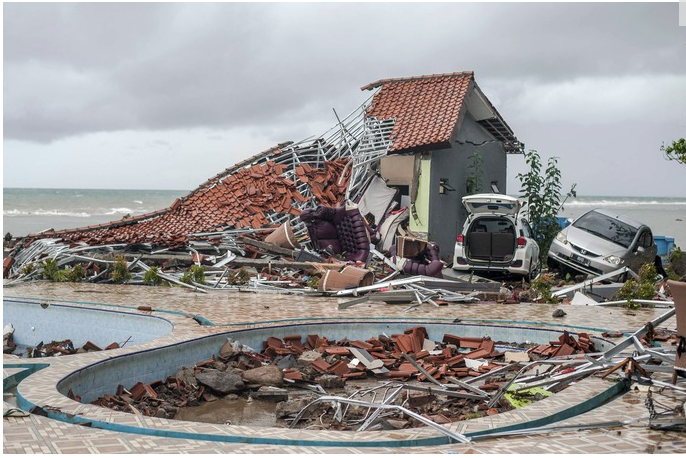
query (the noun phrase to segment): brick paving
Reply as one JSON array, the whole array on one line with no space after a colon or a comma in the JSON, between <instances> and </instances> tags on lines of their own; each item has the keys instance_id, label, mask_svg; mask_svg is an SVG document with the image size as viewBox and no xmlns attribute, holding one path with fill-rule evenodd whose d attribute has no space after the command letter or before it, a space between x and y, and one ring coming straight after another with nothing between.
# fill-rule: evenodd
<instances>
[{"instance_id":1,"label":"brick paving","mask_svg":"<svg viewBox=\"0 0 686 458\"><path fill-rule=\"evenodd\" d=\"M570 330L593 329L633 331L663 313L665 309L644 309L629 314L624 309L583 306L560 306L568 314L562 318L552 318L552 313L558 306L534 304L453 304L437 308L426 304L404 314L405 306L370 302L338 311L336 298L223 291L202 294L179 288L109 285L34 283L4 289L4 297L40 298L73 305L77 303L119 310L123 307L150 306L154 312L138 312L164 317L175 325L172 333L145 344L112 351L122 354L219 332L253 326L259 322L277 321L286 323L305 319L350 320L385 317L410 319L430 318L472 320L508 320L523 323L535 323L539 327L560 326ZM633 391L599 408L556 424L580 426L614 420L635 422L625 427L587 430L571 430L440 446L391 448L373 447L332 447L288 446L191 440L125 433L79 426L35 415L5 418L3 422L3 453L277 453L488 453L683 453L686 449L686 437L680 433L648 430L644 391ZM180 432L246 435L253 437L319 440L322 433L317 431L262 429L143 418L75 402L58 393L54 382L81 367L103 359L103 352L44 359L52 366L36 373L21 384L20 389L24 396L37 404L55 406L66 412L93 419ZM550 398L523 409L449 425L456 432L471 432L537 418L575 403L609 386L608 382L590 377ZM343 432L335 434L335 440L376 441L389 438L404 439L436 437L436 432L427 428L416 428L412 430L360 433ZM661 395L665 404L675 405L686 397L667 390ZM220 326L202 326L188 316L163 311L185 312L190 315L198 315ZM4 356L4 364L17 363L16 357ZM12 374L15 369L3 368L4 378ZM674 329L675 321L671 320L662 326Z\"/></svg>"}]
</instances>

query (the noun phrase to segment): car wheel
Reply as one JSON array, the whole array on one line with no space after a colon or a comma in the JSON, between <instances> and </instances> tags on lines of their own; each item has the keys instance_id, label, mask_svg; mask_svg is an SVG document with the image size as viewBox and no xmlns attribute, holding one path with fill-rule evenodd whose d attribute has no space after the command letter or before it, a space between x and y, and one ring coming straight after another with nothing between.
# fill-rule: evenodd
<instances>
[{"instance_id":1,"label":"car wheel","mask_svg":"<svg viewBox=\"0 0 686 458\"><path fill-rule=\"evenodd\" d=\"M560 266L560 264L554 258L550 257L548 257L547 260L547 265L550 269L557 270Z\"/></svg>"},{"instance_id":2,"label":"car wheel","mask_svg":"<svg viewBox=\"0 0 686 458\"><path fill-rule=\"evenodd\" d=\"M533 265L532 265L528 274L526 277L526 279L529 283L533 282L536 278L541 272L541 268L542 266L541 262L537 262L535 266Z\"/></svg>"}]
</instances>

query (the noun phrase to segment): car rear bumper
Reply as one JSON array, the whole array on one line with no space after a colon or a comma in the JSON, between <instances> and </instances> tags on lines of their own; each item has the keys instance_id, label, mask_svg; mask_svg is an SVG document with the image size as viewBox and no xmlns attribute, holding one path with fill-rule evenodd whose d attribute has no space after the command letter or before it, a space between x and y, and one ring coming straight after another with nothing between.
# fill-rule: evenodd
<instances>
[{"instance_id":1,"label":"car rear bumper","mask_svg":"<svg viewBox=\"0 0 686 458\"><path fill-rule=\"evenodd\" d=\"M480 262L466 259L462 257L455 257L452 269L458 271L478 271L501 272L505 272L514 274L525 275L529 273L528 266L523 265L522 261L516 259L511 262Z\"/></svg>"}]
</instances>

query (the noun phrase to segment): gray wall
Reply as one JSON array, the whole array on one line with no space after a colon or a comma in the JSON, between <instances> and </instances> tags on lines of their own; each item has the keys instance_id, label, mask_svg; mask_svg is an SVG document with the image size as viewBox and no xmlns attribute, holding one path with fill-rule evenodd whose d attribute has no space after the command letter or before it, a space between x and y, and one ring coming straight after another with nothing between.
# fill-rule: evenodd
<instances>
[{"instance_id":1,"label":"gray wall","mask_svg":"<svg viewBox=\"0 0 686 458\"><path fill-rule=\"evenodd\" d=\"M451 142L452 147L448 149L436 150L432 152L429 221L429 240L434 241L439 245L442 260L452 260L456 237L461 231L467 216L466 210L462 204L462 198L466 193L466 180L473 170L468 167L474 162L470 158L476 150L480 153L483 163L481 193L491 193L490 183L496 181L501 192L506 191L506 178L507 156L502 146L467 113L456 135ZM448 191L444 194L439 194L439 179L447 179L454 191Z\"/></svg>"}]
</instances>

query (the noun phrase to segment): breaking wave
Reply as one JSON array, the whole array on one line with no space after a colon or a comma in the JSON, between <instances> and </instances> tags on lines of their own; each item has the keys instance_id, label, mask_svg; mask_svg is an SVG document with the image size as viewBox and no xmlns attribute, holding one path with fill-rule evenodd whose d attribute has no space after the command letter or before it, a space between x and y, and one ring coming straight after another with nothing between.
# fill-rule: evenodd
<instances>
[{"instance_id":1,"label":"breaking wave","mask_svg":"<svg viewBox=\"0 0 686 458\"><path fill-rule=\"evenodd\" d=\"M672 206L677 205L682 206L686 206L686 200L667 199L661 200L653 200L655 199L647 200L637 199L633 200L623 199L600 199L594 200L588 199L590 200L569 200L563 204L565 207L580 206L607 207L630 206Z\"/></svg>"},{"instance_id":2,"label":"breaking wave","mask_svg":"<svg viewBox=\"0 0 686 458\"><path fill-rule=\"evenodd\" d=\"M124 214L130 214L134 212L133 210L128 208L123 207L121 208L115 208L109 209L111 210L103 214L105 214L105 215Z\"/></svg>"},{"instance_id":3,"label":"breaking wave","mask_svg":"<svg viewBox=\"0 0 686 458\"><path fill-rule=\"evenodd\" d=\"M3 210L3 216L9 217L26 216L64 216L82 218L86 218L94 216L90 214L85 212L75 212L56 210L45 210L39 209L31 211L26 211L14 209L12 210Z\"/></svg>"},{"instance_id":4,"label":"breaking wave","mask_svg":"<svg viewBox=\"0 0 686 458\"><path fill-rule=\"evenodd\" d=\"M39 209L35 210L27 210L11 209L7 210L3 209L3 217L14 217L37 216L56 216L63 217L86 218L97 216L105 216L133 214L141 214L149 212L148 210L135 210L123 207L121 208L109 208L111 209L89 212L72 210L74 211L56 209L50 210Z\"/></svg>"}]
</instances>

